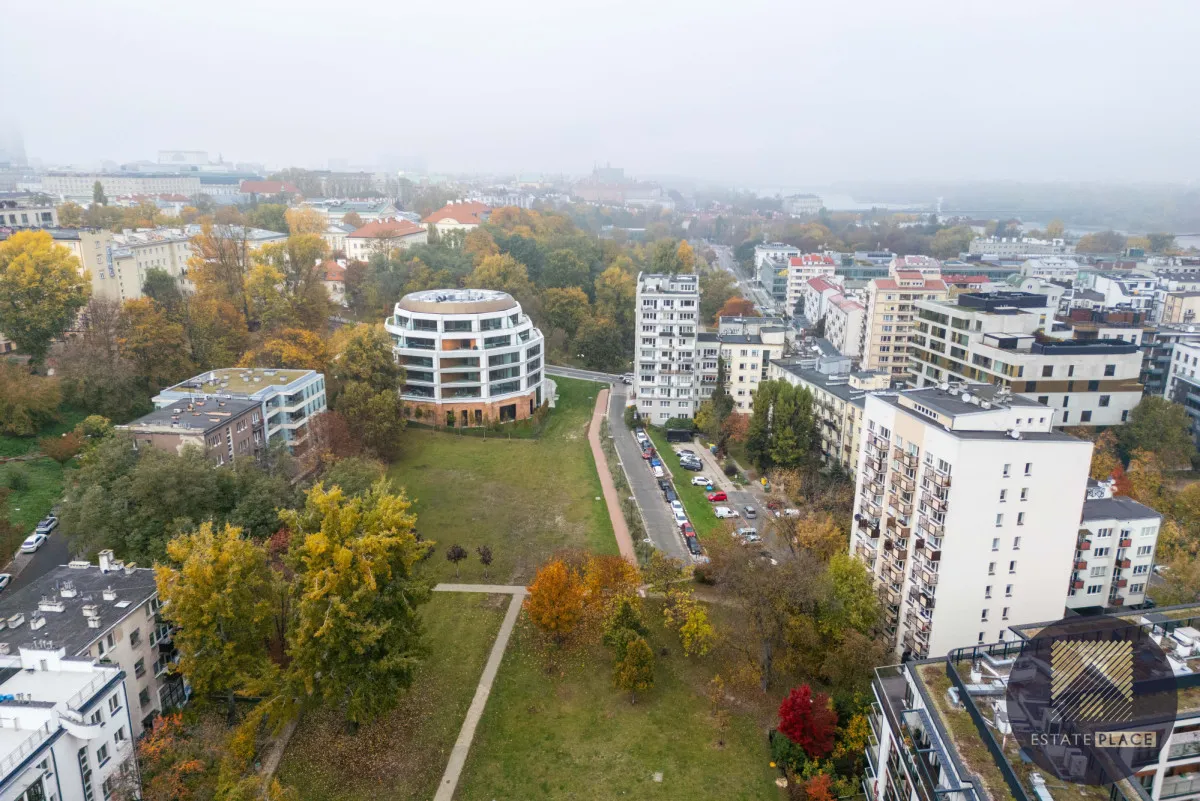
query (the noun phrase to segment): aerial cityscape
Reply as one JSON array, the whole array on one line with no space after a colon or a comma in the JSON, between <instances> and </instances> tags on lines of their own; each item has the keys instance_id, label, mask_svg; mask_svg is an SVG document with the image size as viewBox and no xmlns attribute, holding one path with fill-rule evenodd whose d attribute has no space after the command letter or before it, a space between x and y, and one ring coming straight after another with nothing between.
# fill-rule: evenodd
<instances>
[{"instance_id":1,"label":"aerial cityscape","mask_svg":"<svg viewBox=\"0 0 1200 801\"><path fill-rule=\"evenodd\" d=\"M65 1L5 9L0 34L9 79L0 84L0 801L505 801L636 798L793 801L1200 801L1200 159L1191 135L1200 78L1189 57L1200 14L1192 5L915 3L555 6L540 0L435 8L214 2L199 9ZM137 81L97 84L88 74L115 62L137 67Z\"/></svg>"}]
</instances>

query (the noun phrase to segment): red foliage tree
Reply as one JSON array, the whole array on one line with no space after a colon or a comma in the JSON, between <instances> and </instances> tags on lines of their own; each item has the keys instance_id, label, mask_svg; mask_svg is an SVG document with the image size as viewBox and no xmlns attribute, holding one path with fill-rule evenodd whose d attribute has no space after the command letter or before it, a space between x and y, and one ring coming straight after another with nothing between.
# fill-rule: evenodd
<instances>
[{"instance_id":1,"label":"red foliage tree","mask_svg":"<svg viewBox=\"0 0 1200 801\"><path fill-rule=\"evenodd\" d=\"M800 746L811 759L820 759L828 756L833 749L838 715L830 703L829 697L822 693L813 694L808 684L792 689L779 708L779 730L793 743Z\"/></svg>"},{"instance_id":2,"label":"red foliage tree","mask_svg":"<svg viewBox=\"0 0 1200 801\"><path fill-rule=\"evenodd\" d=\"M833 793L831 775L824 773L820 773L806 780L804 785L805 795L808 801L835 801L835 797Z\"/></svg>"},{"instance_id":3,"label":"red foliage tree","mask_svg":"<svg viewBox=\"0 0 1200 801\"><path fill-rule=\"evenodd\" d=\"M1131 494L1132 488L1132 484L1125 470L1118 461L1111 474L1111 478L1116 482L1113 489L1114 495L1118 495L1127 496Z\"/></svg>"}]
</instances>

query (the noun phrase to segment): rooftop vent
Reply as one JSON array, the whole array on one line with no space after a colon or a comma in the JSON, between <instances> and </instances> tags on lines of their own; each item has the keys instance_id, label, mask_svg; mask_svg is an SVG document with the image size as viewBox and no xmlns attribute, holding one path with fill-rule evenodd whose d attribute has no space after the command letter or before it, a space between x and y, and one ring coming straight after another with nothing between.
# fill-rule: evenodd
<instances>
[{"instance_id":1,"label":"rooftop vent","mask_svg":"<svg viewBox=\"0 0 1200 801\"><path fill-rule=\"evenodd\" d=\"M117 596L115 590L110 586L104 589L102 593L103 600L108 601L115 601Z\"/></svg>"},{"instance_id":2,"label":"rooftop vent","mask_svg":"<svg viewBox=\"0 0 1200 801\"><path fill-rule=\"evenodd\" d=\"M8 655L10 651L9 643L5 642L0 642L0 655Z\"/></svg>"},{"instance_id":3,"label":"rooftop vent","mask_svg":"<svg viewBox=\"0 0 1200 801\"><path fill-rule=\"evenodd\" d=\"M136 562L129 562L124 565L124 571L126 575L131 575L135 572L136 568Z\"/></svg>"},{"instance_id":4,"label":"rooftop vent","mask_svg":"<svg viewBox=\"0 0 1200 801\"><path fill-rule=\"evenodd\" d=\"M114 567L114 555L112 550L107 549L99 552L98 557L99 567L102 573L107 573L112 571Z\"/></svg>"},{"instance_id":5,"label":"rooftop vent","mask_svg":"<svg viewBox=\"0 0 1200 801\"><path fill-rule=\"evenodd\" d=\"M68 563L68 569L85 570L91 567L91 563L86 560L73 560Z\"/></svg>"},{"instance_id":6,"label":"rooftop vent","mask_svg":"<svg viewBox=\"0 0 1200 801\"><path fill-rule=\"evenodd\" d=\"M101 625L101 621L99 617L86 617L87 624L89 628L94 628L98 629Z\"/></svg>"},{"instance_id":7,"label":"rooftop vent","mask_svg":"<svg viewBox=\"0 0 1200 801\"><path fill-rule=\"evenodd\" d=\"M43 612L57 612L61 613L65 610L65 606L61 600L53 599L43 596L39 602L38 609Z\"/></svg>"},{"instance_id":8,"label":"rooftop vent","mask_svg":"<svg viewBox=\"0 0 1200 801\"><path fill-rule=\"evenodd\" d=\"M78 592L72 581L64 581L59 589L59 595L63 598L73 598L77 596Z\"/></svg>"},{"instance_id":9,"label":"rooftop vent","mask_svg":"<svg viewBox=\"0 0 1200 801\"><path fill-rule=\"evenodd\" d=\"M7 618L7 624L8 628L13 629L20 627L24 622L25 618L23 613L18 613Z\"/></svg>"},{"instance_id":10,"label":"rooftop vent","mask_svg":"<svg viewBox=\"0 0 1200 801\"><path fill-rule=\"evenodd\" d=\"M86 604L82 606L82 611L85 617L93 618L98 616L98 607L94 604Z\"/></svg>"},{"instance_id":11,"label":"rooftop vent","mask_svg":"<svg viewBox=\"0 0 1200 801\"><path fill-rule=\"evenodd\" d=\"M44 615L36 614L30 617L30 626L33 631L42 628L46 622Z\"/></svg>"}]
</instances>

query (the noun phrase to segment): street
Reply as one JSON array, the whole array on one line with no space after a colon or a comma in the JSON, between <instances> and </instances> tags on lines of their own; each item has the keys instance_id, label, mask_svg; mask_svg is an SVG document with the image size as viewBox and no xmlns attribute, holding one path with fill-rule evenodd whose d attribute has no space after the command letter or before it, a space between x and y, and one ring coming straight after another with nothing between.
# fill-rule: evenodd
<instances>
[{"instance_id":1,"label":"street","mask_svg":"<svg viewBox=\"0 0 1200 801\"><path fill-rule=\"evenodd\" d=\"M760 286L756 280L744 278L729 246L715 244L710 246L717 257L717 265L731 274L737 282L744 296L759 305L765 315L771 315L776 314L775 303L769 292Z\"/></svg>"},{"instance_id":2,"label":"street","mask_svg":"<svg viewBox=\"0 0 1200 801\"><path fill-rule=\"evenodd\" d=\"M27 585L56 567L67 564L71 559L66 536L55 530L39 550L33 554L17 553L4 571L14 574L14 578L4 591L8 593Z\"/></svg>"}]
</instances>

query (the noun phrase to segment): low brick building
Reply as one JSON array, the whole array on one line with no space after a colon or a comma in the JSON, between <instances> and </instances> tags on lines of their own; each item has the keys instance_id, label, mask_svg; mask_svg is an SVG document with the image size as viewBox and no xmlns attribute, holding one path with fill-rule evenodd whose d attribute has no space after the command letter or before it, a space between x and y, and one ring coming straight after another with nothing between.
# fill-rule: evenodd
<instances>
[{"instance_id":1,"label":"low brick building","mask_svg":"<svg viewBox=\"0 0 1200 801\"><path fill-rule=\"evenodd\" d=\"M135 449L149 447L179 452L188 444L198 447L217 464L227 464L235 458L256 456L266 447L261 404L253 400L208 397L189 400L180 400L117 428L131 437Z\"/></svg>"}]
</instances>

